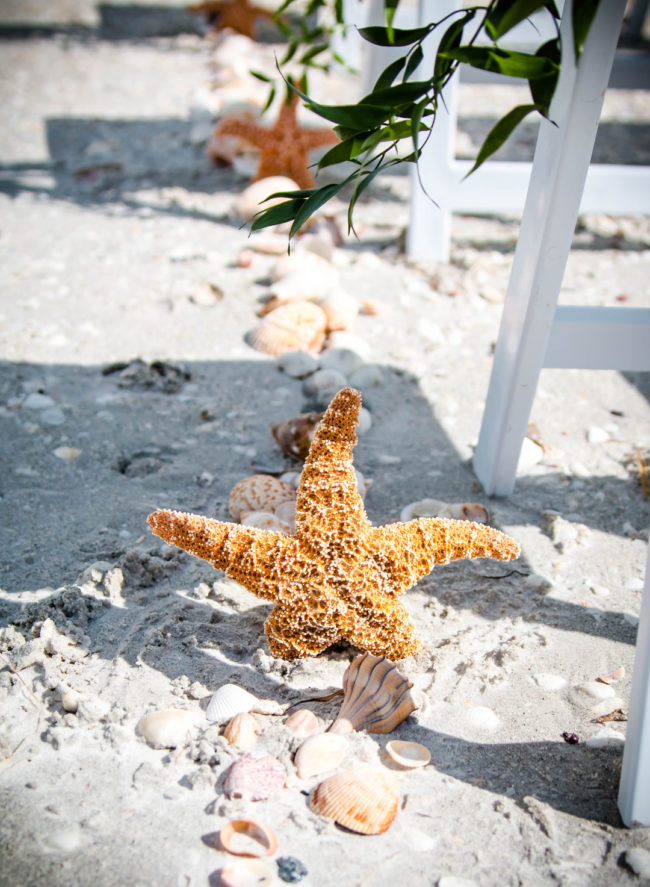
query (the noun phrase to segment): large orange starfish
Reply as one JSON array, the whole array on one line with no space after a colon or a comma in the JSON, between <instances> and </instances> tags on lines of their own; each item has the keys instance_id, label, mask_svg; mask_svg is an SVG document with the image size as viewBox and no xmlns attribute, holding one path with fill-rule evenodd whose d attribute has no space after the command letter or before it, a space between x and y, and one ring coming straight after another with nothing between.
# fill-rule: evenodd
<instances>
[{"instance_id":1,"label":"large orange starfish","mask_svg":"<svg viewBox=\"0 0 650 887\"><path fill-rule=\"evenodd\" d=\"M214 130L214 139L218 141L219 136L226 135L238 137L259 149L260 155L258 167L251 181L253 182L271 176L286 176L294 181L302 189L314 188L314 179L309 169L309 153L312 149L336 142L338 139L333 130L325 128L302 128L297 119L298 96L294 93L290 100L282 106L277 119L272 128L263 127L256 123L235 117L224 118Z\"/></svg>"},{"instance_id":2,"label":"large orange starfish","mask_svg":"<svg viewBox=\"0 0 650 887\"><path fill-rule=\"evenodd\" d=\"M519 545L503 533L482 524L449 519L425 518L378 527L371 526L358 492L352 457L361 398L357 390L346 388L335 396L315 432L297 492L296 529L294 536L213 520L197 515L161 510L150 515L148 521L155 534L216 566L258 596L277 602L264 627L272 654L285 659L316 655L341 638L361 649L396 661L423 648L406 609L396 598L430 572L434 565L462 558L489 557L506 560L519 556Z\"/></svg>"},{"instance_id":3,"label":"large orange starfish","mask_svg":"<svg viewBox=\"0 0 650 887\"><path fill-rule=\"evenodd\" d=\"M255 36L255 27L257 19L261 18L270 19L273 13L269 10L252 4L247 0L207 0L188 7L191 12L206 14L215 31L229 28L254 40Z\"/></svg>"}]
</instances>

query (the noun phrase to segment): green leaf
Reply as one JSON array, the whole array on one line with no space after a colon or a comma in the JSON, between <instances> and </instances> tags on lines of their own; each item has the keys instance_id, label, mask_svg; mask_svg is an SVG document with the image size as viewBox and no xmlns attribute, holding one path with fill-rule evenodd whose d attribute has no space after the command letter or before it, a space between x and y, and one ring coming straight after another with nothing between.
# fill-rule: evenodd
<instances>
[{"instance_id":1,"label":"green leaf","mask_svg":"<svg viewBox=\"0 0 650 887\"><path fill-rule=\"evenodd\" d=\"M270 108L276 95L276 89L274 85L269 92L267 99L263 108L261 112L263 114Z\"/></svg>"},{"instance_id":2,"label":"green leaf","mask_svg":"<svg viewBox=\"0 0 650 887\"><path fill-rule=\"evenodd\" d=\"M305 200L296 198L275 205L257 214L254 219L251 226L251 231L255 231L263 228L292 221Z\"/></svg>"},{"instance_id":3,"label":"green leaf","mask_svg":"<svg viewBox=\"0 0 650 887\"><path fill-rule=\"evenodd\" d=\"M594 17L598 8L599 0L574 0L572 7L572 17L573 35L575 56L577 62L583 50L586 39Z\"/></svg>"},{"instance_id":4,"label":"green leaf","mask_svg":"<svg viewBox=\"0 0 650 887\"><path fill-rule=\"evenodd\" d=\"M490 71L517 78L532 79L548 76L557 71L558 66L550 59L512 50L506 50L498 47L469 46L438 52L439 56L456 60L484 70Z\"/></svg>"},{"instance_id":5,"label":"green leaf","mask_svg":"<svg viewBox=\"0 0 650 887\"><path fill-rule=\"evenodd\" d=\"M400 0L384 0L385 13L387 22L388 28L392 30L392 25L399 1Z\"/></svg>"},{"instance_id":6,"label":"green leaf","mask_svg":"<svg viewBox=\"0 0 650 887\"><path fill-rule=\"evenodd\" d=\"M538 78L529 81L529 86L533 102L543 108L546 117L549 112L550 106L557 84L559 77L559 67L561 60L561 52L560 39L558 37L542 45L537 51L536 55L543 56L552 60L557 66L556 72L546 77Z\"/></svg>"},{"instance_id":7,"label":"green leaf","mask_svg":"<svg viewBox=\"0 0 650 887\"><path fill-rule=\"evenodd\" d=\"M407 57L406 55L395 60L386 67L377 80L373 88L373 92L378 91L387 87L391 86L395 79L400 73L404 67Z\"/></svg>"},{"instance_id":8,"label":"green leaf","mask_svg":"<svg viewBox=\"0 0 650 887\"><path fill-rule=\"evenodd\" d=\"M489 11L485 21L485 29L492 40L496 41L514 27L538 10L546 7L546 3L539 0L498 0Z\"/></svg>"},{"instance_id":9,"label":"green leaf","mask_svg":"<svg viewBox=\"0 0 650 887\"><path fill-rule=\"evenodd\" d=\"M291 60L295 54L300 44L298 40L291 40L285 53L280 62L280 65L283 66L287 64Z\"/></svg>"},{"instance_id":10,"label":"green leaf","mask_svg":"<svg viewBox=\"0 0 650 887\"><path fill-rule=\"evenodd\" d=\"M291 239L308 219L325 203L345 186L349 182L349 177L341 182L324 186L313 190L311 196L304 200L304 201L295 214L288 237Z\"/></svg>"},{"instance_id":11,"label":"green leaf","mask_svg":"<svg viewBox=\"0 0 650 887\"><path fill-rule=\"evenodd\" d=\"M351 137L341 141L326 152L318 161L318 169L322 169L326 167L350 160L360 152L355 151L355 145L359 140L355 137Z\"/></svg>"},{"instance_id":12,"label":"green leaf","mask_svg":"<svg viewBox=\"0 0 650 887\"><path fill-rule=\"evenodd\" d=\"M465 178L473 172L506 141L520 122L531 112L543 110L538 106L533 104L516 106L495 124L486 137L477 155L474 165L467 174Z\"/></svg>"},{"instance_id":13,"label":"green leaf","mask_svg":"<svg viewBox=\"0 0 650 887\"><path fill-rule=\"evenodd\" d=\"M442 80L447 75L451 68L453 63L447 58L441 57L441 53L454 49L460 46L464 27L474 16L474 12L468 12L463 17L452 23L442 37L438 46L437 55L434 70L434 78Z\"/></svg>"},{"instance_id":14,"label":"green leaf","mask_svg":"<svg viewBox=\"0 0 650 887\"><path fill-rule=\"evenodd\" d=\"M403 78L403 81L408 80L411 75L417 70L423 60L424 56L421 46L417 45L411 53L406 66Z\"/></svg>"},{"instance_id":15,"label":"green leaf","mask_svg":"<svg viewBox=\"0 0 650 887\"><path fill-rule=\"evenodd\" d=\"M430 25L413 29L400 29L396 28L392 29L392 39L388 28L381 26L373 26L357 29L364 40L378 46L405 46L417 43L423 39L432 29Z\"/></svg>"},{"instance_id":16,"label":"green leaf","mask_svg":"<svg viewBox=\"0 0 650 887\"><path fill-rule=\"evenodd\" d=\"M380 164L371 172L367 173L363 179L357 184L349 202L347 215L348 227L348 233L354 230L352 218L354 208L358 199L366 188L368 187L382 168Z\"/></svg>"},{"instance_id":17,"label":"green leaf","mask_svg":"<svg viewBox=\"0 0 650 887\"><path fill-rule=\"evenodd\" d=\"M411 137L415 151L418 151L419 137L419 133L424 130L428 130L430 128L421 123L423 113L428 103L428 99L424 99L414 107L413 113L411 117Z\"/></svg>"},{"instance_id":18,"label":"green leaf","mask_svg":"<svg viewBox=\"0 0 650 887\"><path fill-rule=\"evenodd\" d=\"M255 70L249 69L249 73L254 77L259 80L263 82L272 83L272 78L265 74L261 72Z\"/></svg>"},{"instance_id":19,"label":"green leaf","mask_svg":"<svg viewBox=\"0 0 650 887\"><path fill-rule=\"evenodd\" d=\"M311 60L324 51L328 49L328 43L322 43L312 47L300 57L299 62L301 64L308 64Z\"/></svg>"},{"instance_id":20,"label":"green leaf","mask_svg":"<svg viewBox=\"0 0 650 887\"><path fill-rule=\"evenodd\" d=\"M432 86L432 81L414 81L393 85L379 90L373 91L359 101L359 107L378 106L385 108L388 113L396 113L398 107L406 102L410 104L418 99L424 94L428 93Z\"/></svg>"}]
</instances>

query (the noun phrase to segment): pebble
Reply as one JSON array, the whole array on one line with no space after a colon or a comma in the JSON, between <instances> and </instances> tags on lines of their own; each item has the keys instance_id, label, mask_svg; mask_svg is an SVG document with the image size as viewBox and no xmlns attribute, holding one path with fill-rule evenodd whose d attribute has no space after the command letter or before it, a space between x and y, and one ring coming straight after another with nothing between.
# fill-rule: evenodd
<instances>
[{"instance_id":1,"label":"pebble","mask_svg":"<svg viewBox=\"0 0 650 887\"><path fill-rule=\"evenodd\" d=\"M301 351L288 351L277 357L276 362L276 367L287 375L293 378L303 378L317 371L319 367L319 363L317 359L308 353Z\"/></svg>"},{"instance_id":2,"label":"pebble","mask_svg":"<svg viewBox=\"0 0 650 887\"><path fill-rule=\"evenodd\" d=\"M624 860L626 865L637 875L646 879L650 879L650 850L639 847L626 850L624 854Z\"/></svg>"},{"instance_id":3,"label":"pebble","mask_svg":"<svg viewBox=\"0 0 650 887\"><path fill-rule=\"evenodd\" d=\"M534 680L540 688L550 692L561 690L566 686L567 682L565 678L560 675L549 673L538 673L533 676Z\"/></svg>"},{"instance_id":4,"label":"pebble","mask_svg":"<svg viewBox=\"0 0 650 887\"><path fill-rule=\"evenodd\" d=\"M367 364L360 367L349 374L348 380L351 386L361 390L380 385L383 381L383 375L379 367L373 364Z\"/></svg>"},{"instance_id":5,"label":"pebble","mask_svg":"<svg viewBox=\"0 0 650 887\"><path fill-rule=\"evenodd\" d=\"M308 874L308 868L298 859L291 856L282 856L277 859L278 873L280 878L284 881L290 883L295 883L301 880Z\"/></svg>"},{"instance_id":6,"label":"pebble","mask_svg":"<svg viewBox=\"0 0 650 887\"><path fill-rule=\"evenodd\" d=\"M42 411L40 418L42 423L51 426L57 426L63 424L65 420L65 416L62 409L55 406Z\"/></svg>"},{"instance_id":7,"label":"pebble","mask_svg":"<svg viewBox=\"0 0 650 887\"><path fill-rule=\"evenodd\" d=\"M545 590L554 587L554 582L546 577L538 573L530 573L524 580L524 586L530 590L539 591Z\"/></svg>"},{"instance_id":8,"label":"pebble","mask_svg":"<svg viewBox=\"0 0 650 887\"><path fill-rule=\"evenodd\" d=\"M53 452L54 456L65 461L73 461L81 455L82 450L73 447L65 446L57 447Z\"/></svg>"},{"instance_id":9,"label":"pebble","mask_svg":"<svg viewBox=\"0 0 650 887\"><path fill-rule=\"evenodd\" d=\"M56 851L68 853L76 851L82 845L82 831L79 825L75 824L65 828L57 830L45 835L41 838L41 845L45 851Z\"/></svg>"},{"instance_id":10,"label":"pebble","mask_svg":"<svg viewBox=\"0 0 650 887\"><path fill-rule=\"evenodd\" d=\"M307 397L311 398L320 406L327 406L338 391L346 387L347 383L345 376L336 370L330 369L325 369L317 371L305 379L302 386L303 394Z\"/></svg>"},{"instance_id":11,"label":"pebble","mask_svg":"<svg viewBox=\"0 0 650 887\"><path fill-rule=\"evenodd\" d=\"M585 741L585 745L595 748L602 748L620 745L624 744L625 740L625 735L610 727L605 727L597 732Z\"/></svg>"},{"instance_id":12,"label":"pebble","mask_svg":"<svg viewBox=\"0 0 650 887\"><path fill-rule=\"evenodd\" d=\"M49 396L36 392L34 392L27 395L27 396L22 403L22 408L27 409L42 410L56 406L54 400Z\"/></svg>"},{"instance_id":13,"label":"pebble","mask_svg":"<svg viewBox=\"0 0 650 887\"><path fill-rule=\"evenodd\" d=\"M335 370L346 376L348 376L363 365L363 360L357 353L350 349L342 348L327 348L319 355L320 365L322 368Z\"/></svg>"},{"instance_id":14,"label":"pebble","mask_svg":"<svg viewBox=\"0 0 650 887\"><path fill-rule=\"evenodd\" d=\"M73 714L77 712L79 706L80 696L75 690L67 690L62 694L61 699L62 705L65 711Z\"/></svg>"},{"instance_id":15,"label":"pebble","mask_svg":"<svg viewBox=\"0 0 650 887\"><path fill-rule=\"evenodd\" d=\"M356 431L358 437L364 436L370 429L372 425L372 418L370 412L365 407L361 407L360 409L358 425Z\"/></svg>"}]
</instances>

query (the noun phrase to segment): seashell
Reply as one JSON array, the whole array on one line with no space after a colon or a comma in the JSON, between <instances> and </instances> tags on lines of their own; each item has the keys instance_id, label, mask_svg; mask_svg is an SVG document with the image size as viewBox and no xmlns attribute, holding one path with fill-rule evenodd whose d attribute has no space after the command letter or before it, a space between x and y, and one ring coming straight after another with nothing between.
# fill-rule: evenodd
<instances>
[{"instance_id":1,"label":"seashell","mask_svg":"<svg viewBox=\"0 0 650 887\"><path fill-rule=\"evenodd\" d=\"M347 380L338 370L324 369L315 372L304 380L302 386L302 390L304 395L314 400L319 404L328 405L337 392L347 386Z\"/></svg>"},{"instance_id":2,"label":"seashell","mask_svg":"<svg viewBox=\"0 0 650 887\"><path fill-rule=\"evenodd\" d=\"M294 762L298 776L302 779L308 779L336 769L347 753L348 743L343 737L332 733L325 733L311 736L302 743L297 750L294 757Z\"/></svg>"},{"instance_id":3,"label":"seashell","mask_svg":"<svg viewBox=\"0 0 650 887\"><path fill-rule=\"evenodd\" d=\"M289 525L285 523L273 512L261 511L253 511L251 512L242 512L240 523L244 526L254 527L260 529L272 532L289 533Z\"/></svg>"},{"instance_id":4,"label":"seashell","mask_svg":"<svg viewBox=\"0 0 650 887\"><path fill-rule=\"evenodd\" d=\"M56 457L64 461L73 461L79 457L82 453L81 449L68 446L62 446L57 448L52 452Z\"/></svg>"},{"instance_id":5,"label":"seashell","mask_svg":"<svg viewBox=\"0 0 650 887\"><path fill-rule=\"evenodd\" d=\"M484 523L488 523L488 512L480 503L449 503L439 500L426 498L405 506L400 515L400 521L408 521L415 518L428 517L442 517Z\"/></svg>"},{"instance_id":6,"label":"seashell","mask_svg":"<svg viewBox=\"0 0 650 887\"><path fill-rule=\"evenodd\" d=\"M323 413L317 412L308 412L282 421L278 423L271 424L270 429L272 435L284 453L294 459L302 461L306 458L317 426L322 418Z\"/></svg>"},{"instance_id":7,"label":"seashell","mask_svg":"<svg viewBox=\"0 0 650 887\"><path fill-rule=\"evenodd\" d=\"M290 716L285 723L285 727L297 737L305 737L312 736L319 732L319 723L315 714L310 709L299 709Z\"/></svg>"},{"instance_id":8,"label":"seashell","mask_svg":"<svg viewBox=\"0 0 650 887\"><path fill-rule=\"evenodd\" d=\"M615 683L625 677L625 669L623 665L613 671L606 674L600 676L596 678L597 681L606 684L610 684Z\"/></svg>"},{"instance_id":9,"label":"seashell","mask_svg":"<svg viewBox=\"0 0 650 887\"><path fill-rule=\"evenodd\" d=\"M305 254L313 257L311 264L317 267L297 267L275 281L269 289L269 293L278 304L290 303L301 299L316 302L322 307L339 281L339 273L330 263L312 254Z\"/></svg>"},{"instance_id":10,"label":"seashell","mask_svg":"<svg viewBox=\"0 0 650 887\"><path fill-rule=\"evenodd\" d=\"M311 355L301 351L289 351L277 357L276 362L277 367L287 375L293 378L302 378L316 371L319 366L319 361Z\"/></svg>"},{"instance_id":11,"label":"seashell","mask_svg":"<svg viewBox=\"0 0 650 887\"><path fill-rule=\"evenodd\" d=\"M296 350L317 353L320 349L325 339L326 318L322 309L313 303L305 300L299 300L279 306L266 315L258 326L247 334L246 341L252 347L264 353L276 356L288 351Z\"/></svg>"},{"instance_id":12,"label":"seashell","mask_svg":"<svg viewBox=\"0 0 650 887\"><path fill-rule=\"evenodd\" d=\"M237 856L256 857L270 856L274 854L278 847L277 837L272 830L263 824L252 820L231 820L221 830L219 834L219 842L223 850ZM240 836L245 836L241 840Z\"/></svg>"},{"instance_id":13,"label":"seashell","mask_svg":"<svg viewBox=\"0 0 650 887\"><path fill-rule=\"evenodd\" d=\"M206 711L206 716L209 721L219 723L229 721L236 715L242 712L254 712L262 714L280 714L283 710L281 705L274 700L266 699L259 699L238 685L228 683L221 686L210 698Z\"/></svg>"},{"instance_id":14,"label":"seashell","mask_svg":"<svg viewBox=\"0 0 650 887\"><path fill-rule=\"evenodd\" d=\"M293 486L296 491L300 481L302 471L290 471L284 473L280 475L280 479L289 484Z\"/></svg>"},{"instance_id":15,"label":"seashell","mask_svg":"<svg viewBox=\"0 0 650 887\"><path fill-rule=\"evenodd\" d=\"M284 532L292 535L295 531L296 509L296 500L284 502L277 506L275 513L276 518L282 526L286 528Z\"/></svg>"},{"instance_id":16,"label":"seashell","mask_svg":"<svg viewBox=\"0 0 650 887\"><path fill-rule=\"evenodd\" d=\"M265 231L251 233L247 242L250 249L257 253L265 255L281 255L286 252L287 246L287 239L286 234L277 233L267 228Z\"/></svg>"},{"instance_id":17,"label":"seashell","mask_svg":"<svg viewBox=\"0 0 650 887\"><path fill-rule=\"evenodd\" d=\"M328 369L333 369L338 371L347 377L351 373L363 365L363 360L357 353L350 349L344 348L326 348L319 356L319 361L321 368Z\"/></svg>"},{"instance_id":18,"label":"seashell","mask_svg":"<svg viewBox=\"0 0 650 887\"><path fill-rule=\"evenodd\" d=\"M285 200L285 198L275 198L268 200L269 195L277 192L298 190L298 185L292 180L283 176L275 176L262 179L246 187L238 197L234 207L237 215L246 220L250 220L259 212ZM286 236L283 249L286 250Z\"/></svg>"},{"instance_id":19,"label":"seashell","mask_svg":"<svg viewBox=\"0 0 650 887\"><path fill-rule=\"evenodd\" d=\"M348 769L329 777L317 786L310 799L310 806L313 811L355 832L367 835L384 833L394 821L398 809L399 793L396 780L385 768L371 766Z\"/></svg>"},{"instance_id":20,"label":"seashell","mask_svg":"<svg viewBox=\"0 0 650 887\"><path fill-rule=\"evenodd\" d=\"M412 683L399 673L393 663L385 657L377 657L367 652L353 659L343 675L344 700L338 716L328 730L333 733L342 733L364 729L373 733L389 733L418 707L410 691Z\"/></svg>"},{"instance_id":21,"label":"seashell","mask_svg":"<svg viewBox=\"0 0 650 887\"><path fill-rule=\"evenodd\" d=\"M228 798L241 798L253 801L266 799L277 793L284 786L286 778L286 772L282 764L275 758L269 755L257 757L247 753L235 761L227 770L223 784L223 790Z\"/></svg>"},{"instance_id":22,"label":"seashell","mask_svg":"<svg viewBox=\"0 0 650 887\"><path fill-rule=\"evenodd\" d=\"M223 735L229 744L236 745L242 748L248 748L255 744L257 738L257 734L260 728L259 724L251 714L247 712L240 712L231 719L224 730Z\"/></svg>"},{"instance_id":23,"label":"seashell","mask_svg":"<svg viewBox=\"0 0 650 887\"><path fill-rule=\"evenodd\" d=\"M218 887L264 887L277 883L274 870L260 859L247 859L230 863L219 870L219 879L216 883Z\"/></svg>"},{"instance_id":24,"label":"seashell","mask_svg":"<svg viewBox=\"0 0 650 887\"><path fill-rule=\"evenodd\" d=\"M238 481L231 490L229 498L229 509L232 516L235 520L239 521L243 512L264 511L273 512L281 502L295 499L296 491L290 485L279 479L269 475L255 474Z\"/></svg>"},{"instance_id":25,"label":"seashell","mask_svg":"<svg viewBox=\"0 0 650 887\"><path fill-rule=\"evenodd\" d=\"M311 279L311 287L323 287L323 283L315 278L322 277L325 282L322 295L326 294L338 283L339 275L336 270L326 258L312 251L306 250L301 248L293 250L290 254L285 253L276 260L270 270L269 274L271 281L275 284L294 274L307 274ZM310 285L308 280L304 291L304 298L318 298L314 291L310 290ZM276 289L272 286L272 292L276 294Z\"/></svg>"},{"instance_id":26,"label":"seashell","mask_svg":"<svg viewBox=\"0 0 650 887\"><path fill-rule=\"evenodd\" d=\"M242 248L239 252L237 256L236 263L238 267L242 268L246 268L250 267L255 259L255 254L253 250L246 248Z\"/></svg>"},{"instance_id":27,"label":"seashell","mask_svg":"<svg viewBox=\"0 0 650 887\"><path fill-rule=\"evenodd\" d=\"M63 707L66 712L75 714L78 711L80 699L80 695L74 690L68 689L63 692L61 696L61 702Z\"/></svg>"},{"instance_id":28,"label":"seashell","mask_svg":"<svg viewBox=\"0 0 650 887\"><path fill-rule=\"evenodd\" d=\"M322 298L319 303L325 313L327 320L327 326L328 330L333 331L348 330L352 327L359 312L359 306L357 300L342 290L335 290Z\"/></svg>"},{"instance_id":29,"label":"seashell","mask_svg":"<svg viewBox=\"0 0 650 887\"><path fill-rule=\"evenodd\" d=\"M422 744L408 741L396 740L390 740L386 746L386 750L393 761L406 768L415 768L424 766L430 762L431 755L428 749Z\"/></svg>"},{"instance_id":30,"label":"seashell","mask_svg":"<svg viewBox=\"0 0 650 887\"><path fill-rule=\"evenodd\" d=\"M361 299L361 311L364 315L371 316L376 316L381 314L385 311L385 307L379 302L373 299Z\"/></svg>"},{"instance_id":31,"label":"seashell","mask_svg":"<svg viewBox=\"0 0 650 887\"><path fill-rule=\"evenodd\" d=\"M196 712L184 710L162 710L152 712L141 717L136 726L136 733L144 738L148 744L155 748L174 748L186 744L189 740L189 735L192 729L197 726L200 716Z\"/></svg>"}]
</instances>

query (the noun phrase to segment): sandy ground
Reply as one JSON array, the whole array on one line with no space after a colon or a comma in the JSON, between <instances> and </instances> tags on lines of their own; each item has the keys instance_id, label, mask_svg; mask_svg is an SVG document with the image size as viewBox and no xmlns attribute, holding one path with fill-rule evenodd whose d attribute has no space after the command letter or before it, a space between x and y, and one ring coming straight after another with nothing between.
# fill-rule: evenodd
<instances>
[{"instance_id":1,"label":"sandy ground","mask_svg":"<svg viewBox=\"0 0 650 887\"><path fill-rule=\"evenodd\" d=\"M627 706L647 540L648 502L643 499L636 458L649 452L648 375L544 370L531 418L535 425L514 495L502 500L485 498L471 469L517 227L516 219L456 218L451 263L441 266L409 264L398 247L408 216L408 180L403 174L379 182L357 209L359 239L345 238L330 259L346 294L375 301L381 313L358 316L352 334L367 364L381 369L381 382L362 391L373 425L355 449L355 465L374 481L365 504L377 525L398 519L404 506L423 498L484 504L492 523L519 540L523 553L516 562L466 561L438 568L405 597L427 652L398 666L414 684L421 707L388 736L354 733L343 766L376 762L394 772L400 787L399 815L385 835L360 837L312 813L307 794L320 779L300 780L291 761L296 744L278 716L256 715L262 729L252 753L272 753L287 767L287 787L266 801L227 799L223 774L240 753L203 714L210 695L228 681L286 705L335 691L355 650L341 644L317 658L287 663L270 656L262 627L270 607L207 565L160 543L148 530L145 516L156 507L170 507L228 519L229 490L256 465L292 467L269 434L269 426L310 406L300 383L245 343L276 258L256 251L248 268L236 264L241 250L250 245L234 206L247 181L233 169L213 167L203 153L211 121L235 85L215 84L215 50L183 11L86 3L2 3L0 248L2 272L0 392L2 548L0 608L0 885L171 885L215 884L229 858L211 839L230 818L255 818L277 832L280 856L297 857L309 871L302 884L377 887L388 885L650 885L650 830L622 828L615 800L626 724L597 718ZM650 251L648 218L583 217L564 279L563 302L647 305ZM619 90L608 97L606 138L598 149L629 162L648 162L649 94ZM153 749L134 730L143 713L170 708L189 710L200 719L189 740L174 749ZM385 755L387 740L414 739L431 750L431 764L419 771L399 770ZM468 86L460 140L466 148L489 123L480 117L493 101ZM341 702L307 702L326 728ZM271 67L274 47L265 43L252 57ZM66 712L62 699L69 690L78 697L77 713ZM593 683L598 676L620 669L614 684Z\"/></svg>"}]
</instances>

